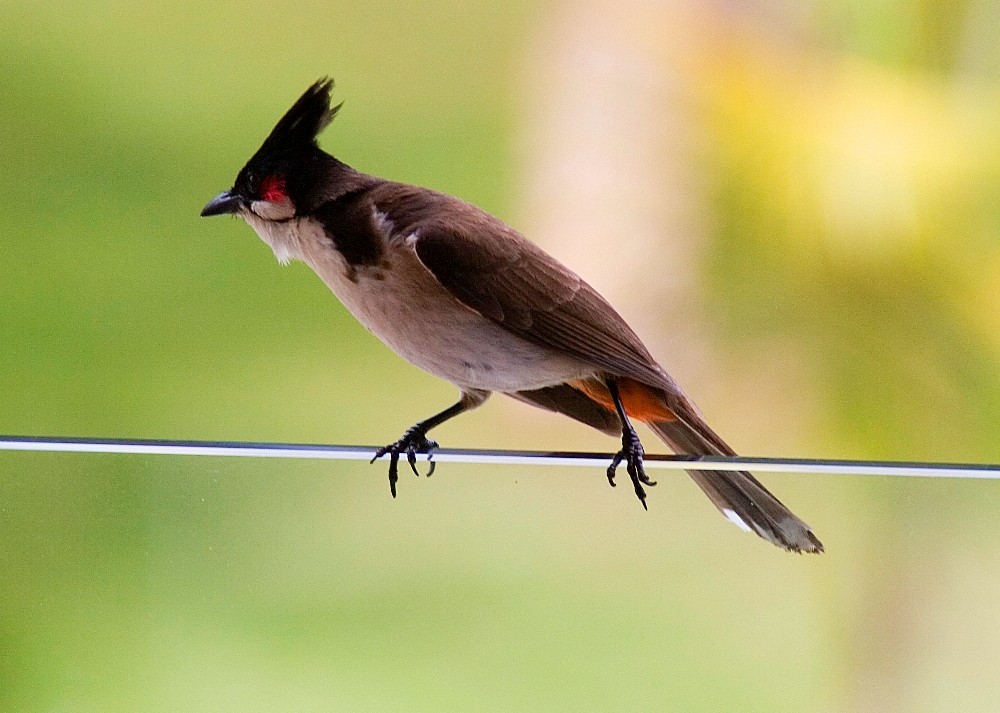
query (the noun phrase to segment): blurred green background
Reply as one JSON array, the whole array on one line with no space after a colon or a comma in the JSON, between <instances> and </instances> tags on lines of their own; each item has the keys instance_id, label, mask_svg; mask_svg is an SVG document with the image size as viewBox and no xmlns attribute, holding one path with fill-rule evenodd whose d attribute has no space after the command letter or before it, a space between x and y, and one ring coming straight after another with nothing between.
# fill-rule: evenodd
<instances>
[{"instance_id":1,"label":"blurred green background","mask_svg":"<svg viewBox=\"0 0 1000 713\"><path fill-rule=\"evenodd\" d=\"M452 388L406 365L359 327L302 264L282 269L245 224L197 218L203 203L224 188L296 96L320 75L333 75L346 106L320 143L330 152L366 172L451 192L494 212L585 273L627 316L727 439L745 454L998 461L1000 396L1000 13L983 0L782 0L766 3L525 2L75 3L6 1L0 7L0 246L0 433L383 444L455 399ZM995 711L1000 651L999 487L990 483L765 475L764 481L815 529L829 549L822 557L792 557L728 525L683 475L663 475L644 514L626 487L611 491L599 471L443 465L430 481L404 476L398 500L389 499L383 464L0 453L0 711L553 711L600 710ZM445 446L609 450L614 440L501 398L434 433Z\"/></svg>"}]
</instances>

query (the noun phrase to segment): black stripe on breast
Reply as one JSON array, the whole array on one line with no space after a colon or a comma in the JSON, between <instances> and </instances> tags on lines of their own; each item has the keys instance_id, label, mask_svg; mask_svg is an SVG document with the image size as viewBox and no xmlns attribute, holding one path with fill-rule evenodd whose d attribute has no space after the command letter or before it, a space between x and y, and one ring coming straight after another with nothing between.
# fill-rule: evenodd
<instances>
[{"instance_id":1,"label":"black stripe on breast","mask_svg":"<svg viewBox=\"0 0 1000 713\"><path fill-rule=\"evenodd\" d=\"M322 224L328 237L351 268L376 265L381 262L386 248L386 237L375 220L375 207L368 198L366 191L347 195L325 204L314 213L314 217Z\"/></svg>"}]
</instances>

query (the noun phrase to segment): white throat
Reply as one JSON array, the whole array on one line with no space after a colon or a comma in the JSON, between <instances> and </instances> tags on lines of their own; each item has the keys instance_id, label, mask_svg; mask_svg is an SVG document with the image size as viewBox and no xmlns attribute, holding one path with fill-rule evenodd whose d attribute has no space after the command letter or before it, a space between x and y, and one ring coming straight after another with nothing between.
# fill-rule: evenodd
<instances>
[{"instance_id":1,"label":"white throat","mask_svg":"<svg viewBox=\"0 0 1000 713\"><path fill-rule=\"evenodd\" d=\"M299 233L299 221L294 219L279 221L267 220L250 211L246 210L241 212L241 217L251 226L258 235L272 250L279 264L286 265L293 260L303 260L303 253Z\"/></svg>"}]
</instances>

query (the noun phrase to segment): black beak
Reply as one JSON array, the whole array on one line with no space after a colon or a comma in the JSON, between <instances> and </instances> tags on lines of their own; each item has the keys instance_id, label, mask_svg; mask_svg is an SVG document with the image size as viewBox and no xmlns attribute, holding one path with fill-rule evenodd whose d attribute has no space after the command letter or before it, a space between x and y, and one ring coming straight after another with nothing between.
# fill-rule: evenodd
<instances>
[{"instance_id":1,"label":"black beak","mask_svg":"<svg viewBox=\"0 0 1000 713\"><path fill-rule=\"evenodd\" d=\"M239 212L243 204L241 197L232 193L231 191L227 191L212 199L201 211L201 217L205 217L226 214L233 214Z\"/></svg>"}]
</instances>

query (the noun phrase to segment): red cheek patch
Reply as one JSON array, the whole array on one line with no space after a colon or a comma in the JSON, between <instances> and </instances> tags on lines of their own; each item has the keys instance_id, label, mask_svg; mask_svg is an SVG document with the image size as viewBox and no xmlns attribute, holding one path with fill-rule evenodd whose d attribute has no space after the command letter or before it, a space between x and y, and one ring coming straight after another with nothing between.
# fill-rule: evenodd
<instances>
[{"instance_id":1,"label":"red cheek patch","mask_svg":"<svg viewBox=\"0 0 1000 713\"><path fill-rule=\"evenodd\" d=\"M287 198L286 184L283 176L272 175L265 178L261 181L259 194L262 200L272 203L278 203Z\"/></svg>"}]
</instances>

